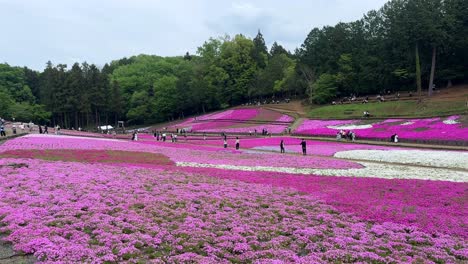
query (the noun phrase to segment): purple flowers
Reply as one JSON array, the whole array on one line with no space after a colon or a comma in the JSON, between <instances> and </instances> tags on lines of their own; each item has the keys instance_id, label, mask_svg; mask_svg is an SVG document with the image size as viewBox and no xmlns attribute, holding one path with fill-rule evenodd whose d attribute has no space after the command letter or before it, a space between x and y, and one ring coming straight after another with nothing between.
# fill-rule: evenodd
<instances>
[{"instance_id":1,"label":"purple flowers","mask_svg":"<svg viewBox=\"0 0 468 264\"><path fill-rule=\"evenodd\" d=\"M175 166L179 162L206 163L229 166L256 166L334 169L361 169L361 164L330 157L283 155L275 153L247 153L243 151L223 150L219 147L144 141L137 142L57 136L32 135L11 140L0 146L0 231L13 245L15 250L33 254L42 263L162 262L179 263L192 262L209 263L254 262L263 263L394 262L421 262L428 261L453 263L467 261L467 182L455 182L299 175L275 172L259 172ZM311 151L323 156L331 156L337 151L381 147L311 141L309 145ZM283 139L287 147L299 144L297 139L284 138L241 140L241 144L251 148L274 145Z\"/></svg>"},{"instance_id":2,"label":"purple flowers","mask_svg":"<svg viewBox=\"0 0 468 264\"><path fill-rule=\"evenodd\" d=\"M192 131L202 132L219 132L244 133L253 132L256 130L260 132L263 128L269 132L274 133L280 133L285 131L286 129L295 119L290 116L281 114L275 111L258 108L246 108L244 109L237 109L229 110L213 114L204 115L195 119L196 118L191 118L181 123L171 127L171 129L182 128Z\"/></svg>"},{"instance_id":3,"label":"purple flowers","mask_svg":"<svg viewBox=\"0 0 468 264\"><path fill-rule=\"evenodd\" d=\"M427 140L459 140L468 141L468 128L463 126L458 120L460 116L452 116L447 118L411 119L389 119L382 121L377 121L371 124L359 124L359 120L305 120L295 131L295 133L319 136L334 136L340 129L347 130L352 130L356 133L358 138L368 138L389 139L392 134L398 134L400 138L404 139Z\"/></svg>"},{"instance_id":4,"label":"purple flowers","mask_svg":"<svg viewBox=\"0 0 468 264\"><path fill-rule=\"evenodd\" d=\"M419 259L428 259L434 254L449 262L464 259L466 255L460 255L456 248L466 248L465 241L444 235L434 236L396 224L386 223L382 224L362 223L360 219L339 212L320 202L312 196L304 195L292 190L272 188L268 186L221 180L186 172L172 172L155 169L147 170L106 166L91 166L79 163L13 159L3 159L0 163L3 180L0 186L0 219L4 225L0 230L9 234L7 239L13 243L16 250L34 254L42 262L98 262L109 261L142 262L158 259L172 262L192 259L200 262L253 261L323 262L352 260L365 262L374 260L407 262ZM14 165L27 164L24 168Z\"/></svg>"}]
</instances>

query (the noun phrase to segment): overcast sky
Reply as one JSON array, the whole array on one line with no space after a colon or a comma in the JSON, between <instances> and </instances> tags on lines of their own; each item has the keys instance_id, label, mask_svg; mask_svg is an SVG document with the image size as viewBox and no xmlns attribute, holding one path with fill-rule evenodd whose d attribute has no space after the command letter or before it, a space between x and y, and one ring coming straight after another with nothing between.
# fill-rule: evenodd
<instances>
[{"instance_id":1,"label":"overcast sky","mask_svg":"<svg viewBox=\"0 0 468 264\"><path fill-rule=\"evenodd\" d=\"M240 33L253 38L260 28L269 47L275 40L291 51L300 46L312 28L360 19L368 10L380 8L388 0L241 0L237 1L223 0L79 0L0 0L0 25L2 25L0 41L0 61L19 66L27 66L37 70L42 70L47 62L71 64L76 61L94 63L100 66L113 60L143 53L167 56L182 55L188 50L191 54L210 37L216 37L226 34L233 35Z\"/></svg>"}]
</instances>

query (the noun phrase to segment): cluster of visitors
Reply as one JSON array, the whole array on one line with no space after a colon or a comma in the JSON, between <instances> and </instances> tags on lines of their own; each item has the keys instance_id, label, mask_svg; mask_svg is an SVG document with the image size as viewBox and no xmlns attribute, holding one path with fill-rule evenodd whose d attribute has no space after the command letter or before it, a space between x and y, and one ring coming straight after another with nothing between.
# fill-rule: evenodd
<instances>
[{"instance_id":1,"label":"cluster of visitors","mask_svg":"<svg viewBox=\"0 0 468 264\"><path fill-rule=\"evenodd\" d=\"M290 99L288 98L281 100L277 100L279 99L271 98L273 99L263 100L255 100L241 105L246 106L255 105L257 106L269 104L279 104L283 102L285 103L289 103L290 101Z\"/></svg>"},{"instance_id":2,"label":"cluster of visitors","mask_svg":"<svg viewBox=\"0 0 468 264\"><path fill-rule=\"evenodd\" d=\"M132 141L138 141L138 130L135 130L132 134Z\"/></svg>"},{"instance_id":3,"label":"cluster of visitors","mask_svg":"<svg viewBox=\"0 0 468 264\"><path fill-rule=\"evenodd\" d=\"M368 118L371 116L370 112L368 111L364 111L363 113L363 117Z\"/></svg>"},{"instance_id":4,"label":"cluster of visitors","mask_svg":"<svg viewBox=\"0 0 468 264\"><path fill-rule=\"evenodd\" d=\"M390 140L391 142L398 143L398 136L396 133L392 135Z\"/></svg>"},{"instance_id":5,"label":"cluster of visitors","mask_svg":"<svg viewBox=\"0 0 468 264\"><path fill-rule=\"evenodd\" d=\"M154 131L154 137L155 137L157 141L161 141L165 142L166 140L167 135L166 134L165 132L156 131L155 133Z\"/></svg>"},{"instance_id":6,"label":"cluster of visitors","mask_svg":"<svg viewBox=\"0 0 468 264\"><path fill-rule=\"evenodd\" d=\"M346 139L351 141L355 141L356 137L356 135L353 131L349 130L350 131L339 130L341 131L337 132L336 137L337 140Z\"/></svg>"},{"instance_id":7,"label":"cluster of visitors","mask_svg":"<svg viewBox=\"0 0 468 264\"><path fill-rule=\"evenodd\" d=\"M60 129L61 129L60 125L57 125L53 128L55 129L55 133L56 135L60 135Z\"/></svg>"},{"instance_id":8,"label":"cluster of visitors","mask_svg":"<svg viewBox=\"0 0 468 264\"><path fill-rule=\"evenodd\" d=\"M48 134L48 129L47 125L44 125L44 130L41 125L38 125L38 129L40 134Z\"/></svg>"},{"instance_id":9,"label":"cluster of visitors","mask_svg":"<svg viewBox=\"0 0 468 264\"><path fill-rule=\"evenodd\" d=\"M4 137L5 135L6 137L5 126L5 120L0 117L0 136Z\"/></svg>"},{"instance_id":10,"label":"cluster of visitors","mask_svg":"<svg viewBox=\"0 0 468 264\"><path fill-rule=\"evenodd\" d=\"M227 134L223 132L222 131L221 135L223 139L223 148L227 148L228 147ZM236 151L237 150L239 150L240 146L240 141L239 137L236 137L235 144ZM206 138L206 134L204 132L203 136L205 140Z\"/></svg>"}]
</instances>

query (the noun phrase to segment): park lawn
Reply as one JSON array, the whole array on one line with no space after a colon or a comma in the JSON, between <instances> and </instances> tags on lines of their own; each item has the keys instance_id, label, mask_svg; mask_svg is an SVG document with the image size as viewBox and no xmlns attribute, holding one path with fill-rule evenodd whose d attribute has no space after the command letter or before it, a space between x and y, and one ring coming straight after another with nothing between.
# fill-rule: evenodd
<instances>
[{"instance_id":1,"label":"park lawn","mask_svg":"<svg viewBox=\"0 0 468 264\"><path fill-rule=\"evenodd\" d=\"M309 118L320 119L340 119L361 118L364 111L369 111L373 117L383 118L390 117L407 117L411 118L416 117L428 117L449 115L458 114L466 114L467 110L464 99L463 97L458 101L428 101L418 104L418 101L392 101L381 103L355 104L335 105L331 105L313 108L307 112Z\"/></svg>"}]
</instances>

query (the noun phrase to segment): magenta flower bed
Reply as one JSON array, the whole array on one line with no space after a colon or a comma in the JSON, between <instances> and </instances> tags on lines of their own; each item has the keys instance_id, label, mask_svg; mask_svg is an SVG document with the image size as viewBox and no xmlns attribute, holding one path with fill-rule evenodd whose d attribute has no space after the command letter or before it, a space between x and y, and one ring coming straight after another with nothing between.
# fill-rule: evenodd
<instances>
[{"instance_id":1,"label":"magenta flower bed","mask_svg":"<svg viewBox=\"0 0 468 264\"><path fill-rule=\"evenodd\" d=\"M179 124L169 127L172 131L178 128L184 128L190 131L199 132L218 132L241 133L247 133L250 131L254 132L255 128L259 133L262 129L266 129L272 133L282 133L290 124L283 124L284 122L291 123L295 120L290 116L286 115L282 115L276 112L259 108L247 108L245 109L237 109L229 110L213 114L204 115L196 118L191 118ZM254 120L256 119L262 121L271 121L271 123L260 124L242 123L242 121L247 121Z\"/></svg>"},{"instance_id":2,"label":"magenta flower bed","mask_svg":"<svg viewBox=\"0 0 468 264\"><path fill-rule=\"evenodd\" d=\"M191 131L204 131L215 128L228 127L237 123L228 121L229 120L250 120L256 117L259 113L259 109L250 108L246 109L236 109L224 111L219 113L206 115L199 117L198 116L196 121L195 118L191 118L185 122L169 127L174 130L177 128L184 128ZM228 120L226 121L215 121L221 119Z\"/></svg>"},{"instance_id":3,"label":"magenta flower bed","mask_svg":"<svg viewBox=\"0 0 468 264\"><path fill-rule=\"evenodd\" d=\"M380 224L365 222L351 215L342 213L310 196L291 190L241 182L215 179L198 174L177 171L147 170L121 167L101 166L70 162L53 162L25 159L1 159L0 164L0 174L3 178L0 184L0 232L7 234L6 239L12 242L15 250L34 254L41 263L94 263L113 262L144 263L150 262L189 263L249 263L257 261L263 263L294 262L307 263L354 262L376 263L401 262L424 262L428 260L450 262L461 262L467 259L466 240L442 234L431 235L409 226L391 223ZM442 190L453 193L450 187ZM349 202L356 202L350 196ZM234 177L220 173L226 177Z\"/></svg>"},{"instance_id":4,"label":"magenta flower bed","mask_svg":"<svg viewBox=\"0 0 468 264\"><path fill-rule=\"evenodd\" d=\"M402 149L402 148L383 146L358 144L338 142L329 142L313 140L306 140L307 144L307 152L313 155L332 156L337 152L342 151L362 149L375 150L389 150ZM299 153L303 153L300 145L301 139L288 137L273 137L269 138L240 138L240 147L242 148L273 151L280 152L280 148L279 146L282 139L284 141L286 152ZM219 139L201 140L190 140L189 143L199 145L201 147L211 146L221 148L224 141L220 138ZM227 140L231 147L235 145L235 138L231 137Z\"/></svg>"},{"instance_id":5,"label":"magenta flower bed","mask_svg":"<svg viewBox=\"0 0 468 264\"><path fill-rule=\"evenodd\" d=\"M462 123L457 123L458 116L452 116L447 118L413 119L389 119L382 121L376 121L370 128L358 129L343 129L346 130L353 130L356 134L358 138L367 138L390 139L390 136L396 133L400 139L427 140L457 140L468 141L468 127L464 127ZM332 126L358 125L360 120L305 120L294 132L298 134L321 136L335 136L340 129L338 128L328 128Z\"/></svg>"},{"instance_id":6,"label":"magenta flower bed","mask_svg":"<svg viewBox=\"0 0 468 264\"><path fill-rule=\"evenodd\" d=\"M230 149L226 150L213 147L208 147L200 148L199 146L184 144L177 144L169 142L141 141L133 142L104 139L90 139L62 136L49 136L31 135L7 141L2 147L1 151L20 149L101 149L149 152L154 153L160 153L165 155L175 162L194 162L206 164L227 164L237 166L259 166L282 167L311 168L331 168L338 169L359 168L363 167L356 163L348 161L307 156L304 157L286 156L274 153L268 153L261 155L244 153Z\"/></svg>"},{"instance_id":7,"label":"magenta flower bed","mask_svg":"<svg viewBox=\"0 0 468 264\"><path fill-rule=\"evenodd\" d=\"M211 132L215 132L238 133L247 133L252 132L253 134L256 129L257 133L261 133L262 129L266 129L269 133L282 133L291 125L289 124L268 124L250 125L246 124L245 127L222 128L208 129L202 131ZM287 115L282 115L282 116L274 121L275 122L288 122L292 123L294 120L293 118Z\"/></svg>"},{"instance_id":8,"label":"magenta flower bed","mask_svg":"<svg viewBox=\"0 0 468 264\"><path fill-rule=\"evenodd\" d=\"M418 227L422 231L430 233L444 233L468 238L468 183L459 183L435 181L409 180L394 180L371 178L331 177L293 175L282 173L260 172L230 171L215 169L186 168L186 170L225 179L239 180L250 183L257 183L271 185L277 187L289 187L310 194L321 199L341 211L351 213L369 221L384 222L391 222Z\"/></svg>"}]
</instances>

